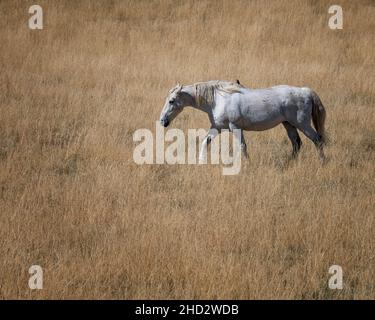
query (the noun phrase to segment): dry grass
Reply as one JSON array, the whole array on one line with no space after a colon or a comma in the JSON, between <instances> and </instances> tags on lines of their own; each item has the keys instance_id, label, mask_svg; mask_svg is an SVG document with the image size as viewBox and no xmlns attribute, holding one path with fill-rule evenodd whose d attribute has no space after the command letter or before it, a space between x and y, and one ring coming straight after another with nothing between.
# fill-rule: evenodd
<instances>
[{"instance_id":1,"label":"dry grass","mask_svg":"<svg viewBox=\"0 0 375 320\"><path fill-rule=\"evenodd\" d=\"M375 8L372 1L340 1L344 9L344 30L334 32L328 28L328 1L139 1L37 1L44 9L44 31L32 31L27 28L28 8L34 1L0 1L0 112L0 298L108 298L112 299L157 298L189 298L354 299L375 298L374 219L375 169L374 52ZM133 132L140 127L154 129L167 92L176 82L191 83L202 80L238 78L249 87L264 87L282 83L315 88L327 109L327 127L332 141L326 150L331 162L321 168L314 146L302 136L304 144L298 161L287 162L291 147L282 126L260 133L246 133L250 155L239 176L221 176L221 166L175 166L161 165L139 166L133 163ZM180 115L172 125L177 128L208 128L209 121L203 114L189 110ZM28 287L28 269L33 263L44 267L44 290L31 291ZM328 290L328 268L333 264L342 265L344 273L344 290Z\"/></svg>"}]
</instances>

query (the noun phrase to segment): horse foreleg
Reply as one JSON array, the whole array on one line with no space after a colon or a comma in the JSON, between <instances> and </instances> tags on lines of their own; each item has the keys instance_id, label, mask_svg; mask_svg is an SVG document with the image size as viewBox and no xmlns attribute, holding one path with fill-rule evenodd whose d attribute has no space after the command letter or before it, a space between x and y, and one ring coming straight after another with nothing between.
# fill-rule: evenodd
<instances>
[{"instance_id":1,"label":"horse foreleg","mask_svg":"<svg viewBox=\"0 0 375 320\"><path fill-rule=\"evenodd\" d=\"M241 130L240 143L241 150L243 155L248 159L249 157L247 150L247 145L244 136L243 130L239 128L231 123L230 123L229 127L231 132L235 129Z\"/></svg>"},{"instance_id":2,"label":"horse foreleg","mask_svg":"<svg viewBox=\"0 0 375 320\"><path fill-rule=\"evenodd\" d=\"M200 151L199 158L199 162L200 164L204 164L207 163L207 152L208 146L215 137L217 136L218 132L215 128L211 128L203 140Z\"/></svg>"},{"instance_id":3,"label":"horse foreleg","mask_svg":"<svg viewBox=\"0 0 375 320\"><path fill-rule=\"evenodd\" d=\"M247 150L247 145L244 137L243 130L241 130L241 150L244 156L248 159L249 157Z\"/></svg>"}]
</instances>

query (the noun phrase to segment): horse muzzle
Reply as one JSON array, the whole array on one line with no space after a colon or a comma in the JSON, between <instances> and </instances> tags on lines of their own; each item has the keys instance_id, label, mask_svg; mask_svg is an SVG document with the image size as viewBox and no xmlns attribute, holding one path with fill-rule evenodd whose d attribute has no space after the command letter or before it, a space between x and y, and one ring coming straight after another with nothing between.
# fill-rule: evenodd
<instances>
[{"instance_id":1,"label":"horse muzzle","mask_svg":"<svg viewBox=\"0 0 375 320\"><path fill-rule=\"evenodd\" d=\"M160 120L161 125L165 127L168 127L169 123L169 120L166 118L164 118Z\"/></svg>"}]
</instances>

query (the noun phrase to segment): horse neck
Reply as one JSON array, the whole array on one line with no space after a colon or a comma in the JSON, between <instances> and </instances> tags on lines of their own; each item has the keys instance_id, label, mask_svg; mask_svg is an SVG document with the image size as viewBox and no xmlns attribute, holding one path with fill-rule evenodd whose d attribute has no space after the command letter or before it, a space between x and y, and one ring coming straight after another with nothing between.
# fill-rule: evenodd
<instances>
[{"instance_id":1,"label":"horse neck","mask_svg":"<svg viewBox=\"0 0 375 320\"><path fill-rule=\"evenodd\" d=\"M194 108L205 112L208 113L210 112L211 107L207 105L198 105L197 101L198 101L196 94L195 86L194 85L190 85L183 88L183 92L189 95L190 97L188 105Z\"/></svg>"}]
</instances>

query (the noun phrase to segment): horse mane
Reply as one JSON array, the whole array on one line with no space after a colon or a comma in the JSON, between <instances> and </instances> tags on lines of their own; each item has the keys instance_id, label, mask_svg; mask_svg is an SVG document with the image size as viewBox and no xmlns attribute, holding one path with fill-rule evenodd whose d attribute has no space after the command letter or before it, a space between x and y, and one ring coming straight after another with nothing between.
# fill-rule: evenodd
<instances>
[{"instance_id":1,"label":"horse mane","mask_svg":"<svg viewBox=\"0 0 375 320\"><path fill-rule=\"evenodd\" d=\"M241 88L243 88L242 84L225 81L209 81L205 82L200 82L193 84L195 91L195 98L197 106L201 106L205 104L212 105L214 102L216 93L223 95L228 94L239 93Z\"/></svg>"}]
</instances>

